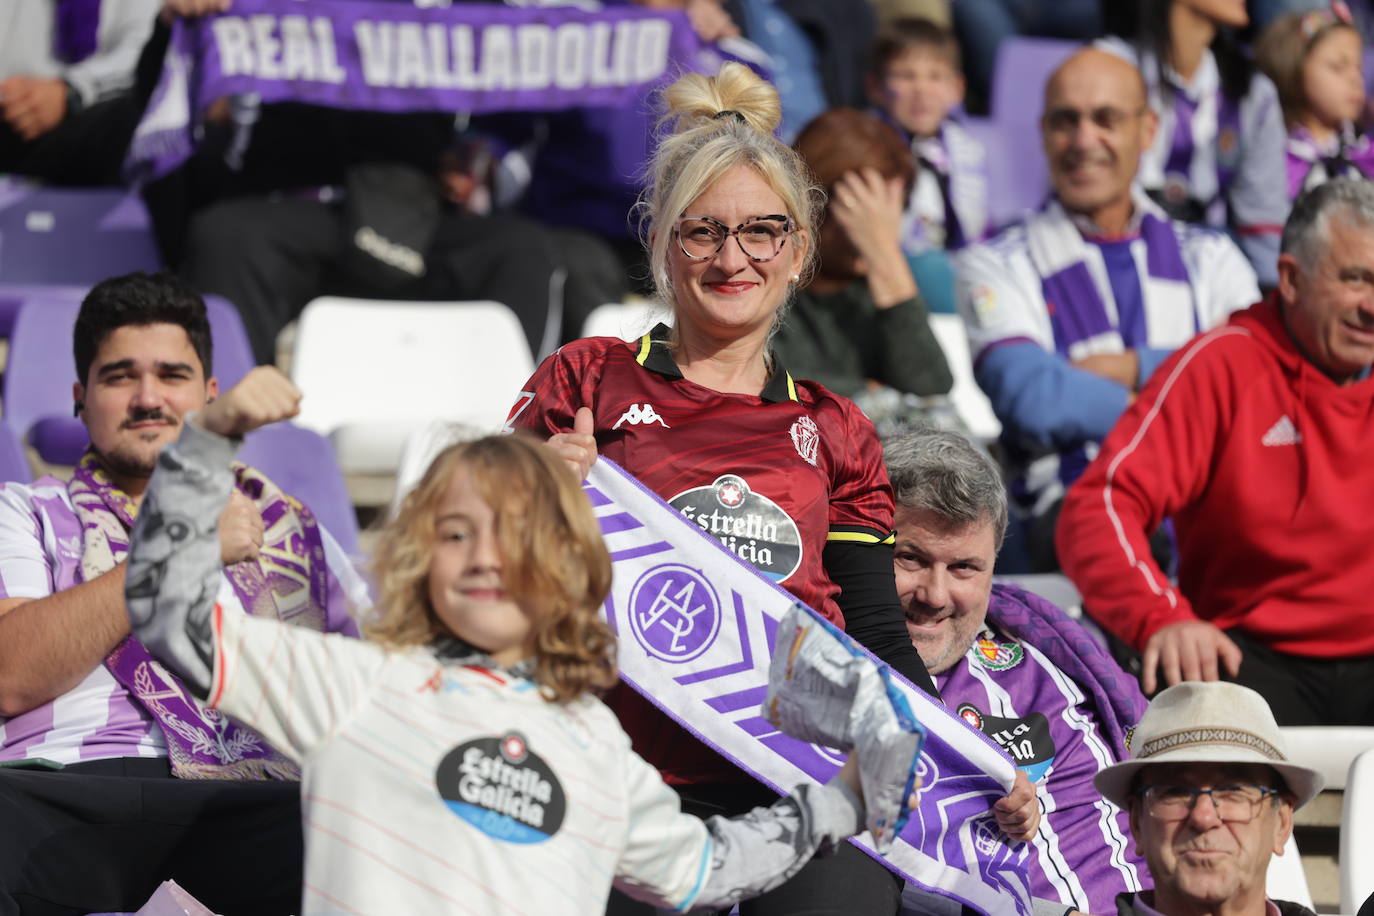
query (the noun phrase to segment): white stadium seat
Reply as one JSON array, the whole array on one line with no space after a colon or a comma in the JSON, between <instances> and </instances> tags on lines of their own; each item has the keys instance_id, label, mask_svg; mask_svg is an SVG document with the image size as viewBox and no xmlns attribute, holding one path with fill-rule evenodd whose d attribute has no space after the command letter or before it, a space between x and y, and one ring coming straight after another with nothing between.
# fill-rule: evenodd
<instances>
[{"instance_id":1,"label":"white stadium seat","mask_svg":"<svg viewBox=\"0 0 1374 916\"><path fill-rule=\"evenodd\" d=\"M304 394L299 424L330 437L345 473L394 473L399 466L403 444L412 433L437 420L467 423L485 432L500 429L522 386L533 372L533 360L520 322L511 310L496 302L402 302L321 297L308 304L300 318L291 368L293 380Z\"/></svg>"},{"instance_id":2,"label":"white stadium seat","mask_svg":"<svg viewBox=\"0 0 1374 916\"><path fill-rule=\"evenodd\" d=\"M581 330L581 337L617 337L626 341L638 339L660 321L672 325L671 313L665 308L652 302L631 302L627 303L610 303L599 306L589 313Z\"/></svg>"},{"instance_id":3,"label":"white stadium seat","mask_svg":"<svg viewBox=\"0 0 1374 916\"><path fill-rule=\"evenodd\" d=\"M1358 756L1350 766L1346 779L1341 822L1339 857L1341 910L1345 913L1357 913L1364 901L1374 895L1374 750L1366 750Z\"/></svg>"},{"instance_id":4,"label":"white stadium seat","mask_svg":"<svg viewBox=\"0 0 1374 916\"><path fill-rule=\"evenodd\" d=\"M1300 855L1294 838L1290 835L1282 855L1272 856L1266 874L1266 892L1272 899L1289 901L1300 904L1310 909L1315 908Z\"/></svg>"},{"instance_id":5,"label":"white stadium seat","mask_svg":"<svg viewBox=\"0 0 1374 916\"><path fill-rule=\"evenodd\" d=\"M959 414L977 439L985 443L995 440L1001 432L1001 427L989 401L974 379L972 361L966 330L962 318L956 314L934 313L929 316L931 328L940 343L954 380L950 398Z\"/></svg>"}]
</instances>

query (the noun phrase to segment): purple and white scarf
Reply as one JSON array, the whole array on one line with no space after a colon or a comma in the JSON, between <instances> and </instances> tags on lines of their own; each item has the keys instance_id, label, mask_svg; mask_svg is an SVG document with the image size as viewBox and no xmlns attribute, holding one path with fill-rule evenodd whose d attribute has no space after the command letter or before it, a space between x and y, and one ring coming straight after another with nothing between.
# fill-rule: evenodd
<instances>
[{"instance_id":1,"label":"purple and white scarf","mask_svg":"<svg viewBox=\"0 0 1374 916\"><path fill-rule=\"evenodd\" d=\"M67 64L76 64L93 54L98 46L98 34L102 0L55 0L55 26L54 49L56 56Z\"/></svg>"},{"instance_id":2,"label":"purple and white scarf","mask_svg":"<svg viewBox=\"0 0 1374 916\"><path fill-rule=\"evenodd\" d=\"M1146 269L1140 279L1144 309L1134 318L1141 326L1122 330L1110 283L1096 281L1087 261L1087 242L1078 226L1055 199L1025 222L1029 255L1040 277L1058 354L1072 361L1093 354L1122 353L1130 339L1133 346L1148 345L1147 311L1151 320L1164 320L1164 315L1191 322L1193 328L1185 338L1198 329L1192 287L1174 227L1143 194L1134 194L1140 236L1146 245Z\"/></svg>"},{"instance_id":3,"label":"purple and white scarf","mask_svg":"<svg viewBox=\"0 0 1374 916\"><path fill-rule=\"evenodd\" d=\"M1214 211L1224 207L1223 197L1234 179L1242 157L1242 137L1240 105L1219 89L1205 94L1195 101L1183 88L1166 83L1158 90L1171 96L1172 122L1169 150L1164 167L1163 194L1168 206L1183 206L1192 200L1213 224L1224 224L1224 215ZM1192 171L1197 149L1194 125L1213 122L1217 128L1212 140L1216 177L1215 192L1204 200L1195 192Z\"/></svg>"},{"instance_id":4,"label":"purple and white scarf","mask_svg":"<svg viewBox=\"0 0 1374 916\"><path fill-rule=\"evenodd\" d=\"M1328 143L1318 142L1305 127L1297 126L1290 131L1286 143L1288 190L1290 199L1335 177L1374 178L1374 143L1367 134L1358 133L1348 121Z\"/></svg>"},{"instance_id":5,"label":"purple and white scarf","mask_svg":"<svg viewBox=\"0 0 1374 916\"><path fill-rule=\"evenodd\" d=\"M299 768L265 742L258 734L203 706L178 679L153 658L138 641L130 635L107 656L105 664L117 681L155 718L164 733L173 775L182 778L215 779L299 779ZM311 511L255 470L236 462L234 468L238 490L252 500L263 517L264 543L259 560L234 563L224 570L246 612L321 631L325 629L329 575L320 530ZM88 450L77 466L67 489L82 530L82 555L78 579L85 582L111 569L128 555L130 534L139 507L127 494L116 488L92 451Z\"/></svg>"}]
</instances>

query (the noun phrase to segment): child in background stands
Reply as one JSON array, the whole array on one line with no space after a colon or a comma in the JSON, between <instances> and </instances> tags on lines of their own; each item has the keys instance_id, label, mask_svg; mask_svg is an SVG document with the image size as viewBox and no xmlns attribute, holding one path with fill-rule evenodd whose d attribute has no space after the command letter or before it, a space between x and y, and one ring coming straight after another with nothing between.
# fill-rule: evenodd
<instances>
[{"instance_id":1,"label":"child in background stands","mask_svg":"<svg viewBox=\"0 0 1374 916\"><path fill-rule=\"evenodd\" d=\"M1277 86L1287 126L1287 188L1289 197L1294 200L1300 193L1335 177L1374 177L1374 143L1355 127L1365 108L1366 95L1362 66L1362 41L1346 4L1338 2L1329 8L1284 16L1276 21L1261 38L1257 48L1257 63Z\"/></svg>"}]
</instances>

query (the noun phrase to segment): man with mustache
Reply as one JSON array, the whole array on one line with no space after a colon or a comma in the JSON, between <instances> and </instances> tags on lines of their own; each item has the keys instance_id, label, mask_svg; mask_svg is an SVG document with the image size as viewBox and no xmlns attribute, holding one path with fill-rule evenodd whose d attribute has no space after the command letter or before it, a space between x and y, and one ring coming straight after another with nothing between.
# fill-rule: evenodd
<instances>
[{"instance_id":1,"label":"man with mustache","mask_svg":"<svg viewBox=\"0 0 1374 916\"><path fill-rule=\"evenodd\" d=\"M48 476L30 485L0 485L0 823L0 914L136 911L163 879L175 879L217 912L290 913L299 907L302 858L298 771L257 735L204 708L130 636L124 597L129 531L162 446L176 439L187 416L216 396L241 409L283 390L300 397L274 368L259 367L224 394L212 374L210 329L203 301L171 275L134 274L103 281L86 296L76 321L74 403L92 441L68 483ZM365 606L367 591L340 547L300 504L251 467L238 466L237 490L219 521L220 558L226 567L215 600L233 612L281 618L299 626L357 635L348 609ZM154 535L169 552L191 530L172 516Z\"/></svg>"},{"instance_id":2,"label":"man with mustache","mask_svg":"<svg viewBox=\"0 0 1374 916\"><path fill-rule=\"evenodd\" d=\"M1367 552L1374 535L1374 461L1374 385L1368 380L1374 359L1374 184L1362 179L1336 179L1299 197L1283 230L1277 293L1187 344L1158 373L1102 446L1102 452L1065 500L1059 531L1059 553L1094 619L1142 653L1144 690L1185 680L1234 680L1261 693L1282 725L1374 725L1374 614L1370 613L1374 571ZM1144 550L1145 534L1164 517L1174 518L1179 560L1176 586Z\"/></svg>"},{"instance_id":3,"label":"man with mustache","mask_svg":"<svg viewBox=\"0 0 1374 916\"><path fill-rule=\"evenodd\" d=\"M1138 69L1112 54L1089 48L1070 57L1048 80L1040 129L1054 193L1043 207L989 242L966 249L957 263L958 299L969 334L976 376L1003 425L1002 441L1014 473L1013 495L1024 522L1033 570L1055 570L1054 526L1063 493L1096 453L1097 445L1162 360L1198 332L1218 325L1231 312L1259 299L1255 274L1234 242L1219 232L1169 220L1134 183L1141 151L1149 146L1157 125Z\"/></svg>"},{"instance_id":4,"label":"man with mustache","mask_svg":"<svg viewBox=\"0 0 1374 916\"><path fill-rule=\"evenodd\" d=\"M1118 894L1147 886L1143 860L1131 854L1124 811L1104 802L1091 782L1098 768L1126 757L1125 735L1145 710L1145 701L1135 681L1123 672L1087 632L1054 605L1018 588L992 582L993 565L1007 525L1007 496L1000 472L990 459L955 432L923 428L886 443L884 457L896 500L894 575L910 637L947 706L998 744L1035 785L1044 813L1032 843L1035 852L1027 864L1032 892L1041 902L1056 901L1058 910L1037 904L1037 913L1109 913Z\"/></svg>"},{"instance_id":5,"label":"man with mustache","mask_svg":"<svg viewBox=\"0 0 1374 916\"><path fill-rule=\"evenodd\" d=\"M1132 759L1103 768L1093 779L1104 798L1128 810L1133 841L1148 863L1154 890L1120 895L1117 900L1117 916L1199 916L1204 913L1231 916L1313 916L1312 911L1300 904L1266 898L1266 873L1272 855L1281 854L1292 831L1293 812L1318 794L1325 780L1317 771L1287 762L1283 734L1263 698L1248 688L1225 682L1188 682L1168 688L1156 696L1130 737Z\"/></svg>"}]
</instances>

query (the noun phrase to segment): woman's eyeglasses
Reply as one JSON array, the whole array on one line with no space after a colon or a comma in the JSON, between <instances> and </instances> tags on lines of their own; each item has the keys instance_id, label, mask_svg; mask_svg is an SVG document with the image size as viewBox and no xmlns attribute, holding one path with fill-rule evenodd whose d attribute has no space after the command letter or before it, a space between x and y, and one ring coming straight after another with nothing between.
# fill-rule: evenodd
<instances>
[{"instance_id":1,"label":"woman's eyeglasses","mask_svg":"<svg viewBox=\"0 0 1374 916\"><path fill-rule=\"evenodd\" d=\"M683 215L679 220L674 232L683 253L692 260L706 260L716 255L730 236L734 236L744 254L753 261L764 262L771 260L780 253L788 236L795 230L792 220L784 215L771 215L752 218L731 229L712 217Z\"/></svg>"}]
</instances>

